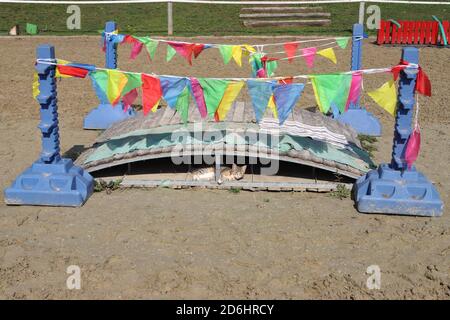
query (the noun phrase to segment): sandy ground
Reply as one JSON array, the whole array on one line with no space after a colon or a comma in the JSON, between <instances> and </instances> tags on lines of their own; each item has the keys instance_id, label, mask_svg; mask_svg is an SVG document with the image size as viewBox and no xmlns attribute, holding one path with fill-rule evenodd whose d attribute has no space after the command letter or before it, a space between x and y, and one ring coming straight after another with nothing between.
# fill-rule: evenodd
<instances>
[{"instance_id":1,"label":"sandy ground","mask_svg":"<svg viewBox=\"0 0 450 320\"><path fill-rule=\"evenodd\" d=\"M407 217L358 214L351 199L338 200L326 194L249 192L231 193L227 191L154 189L150 190L120 190L110 193L95 193L82 208L7 207L0 198L0 298L252 298L325 298L368 299L373 298L450 299L450 255L449 142L450 118L448 109L450 73L448 49L422 48L421 63L432 80L433 98L421 99L422 151L416 166L436 184L446 206L442 218ZM0 178L0 186L3 190L12 180L38 157L40 149L40 135L36 127L39 121L39 105L31 98L31 89L35 46L41 43L55 44L58 57L68 60L101 64L103 60L98 37L60 38L36 38L0 39ZM67 79L58 84L62 152L76 145L90 145L98 133L82 130L82 118L97 103L89 80ZM218 52L205 51L191 68L177 56L171 64L164 63L165 50L158 51L156 61L150 64L143 53L136 61L128 61L129 48L120 48L120 67L127 70L198 76L248 76L248 65L240 69L232 64L224 67ZM376 162L389 161L391 149L393 118L377 108L367 96L362 100L383 123L385 135L377 142ZM401 49L364 45L364 67L384 67L399 62ZM338 66L318 57L315 73L348 69L350 50L337 50ZM66 267L77 264L81 269L81 290L67 290L66 285ZM381 270L381 290L368 290L366 268L371 265L379 265ZM306 73L303 62L299 61L291 64L283 63L276 74L282 75ZM389 77L385 75L366 77L365 90L375 89ZM311 86L305 91L301 104L306 106L314 103ZM243 42L241 38L217 41Z\"/></svg>"}]
</instances>

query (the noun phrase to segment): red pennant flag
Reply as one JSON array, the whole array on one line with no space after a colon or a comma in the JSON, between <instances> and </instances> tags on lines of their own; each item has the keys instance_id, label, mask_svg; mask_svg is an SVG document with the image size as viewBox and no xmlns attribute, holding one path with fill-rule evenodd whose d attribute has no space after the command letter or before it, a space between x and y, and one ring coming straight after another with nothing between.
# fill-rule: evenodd
<instances>
[{"instance_id":1,"label":"red pennant flag","mask_svg":"<svg viewBox=\"0 0 450 320\"><path fill-rule=\"evenodd\" d=\"M159 79L145 74L141 74L142 84L142 92L143 112L146 116L150 110L156 107L160 99L161 99L162 93L161 87Z\"/></svg>"},{"instance_id":2,"label":"red pennant flag","mask_svg":"<svg viewBox=\"0 0 450 320\"><path fill-rule=\"evenodd\" d=\"M125 112L131 106L138 96L138 92L136 88L134 88L122 97L122 101L124 105L125 109Z\"/></svg>"},{"instance_id":3,"label":"red pennant flag","mask_svg":"<svg viewBox=\"0 0 450 320\"><path fill-rule=\"evenodd\" d=\"M195 58L197 58L202 51L204 50L204 46L206 45L202 44L195 44L193 47L193 53Z\"/></svg>"},{"instance_id":4,"label":"red pennant flag","mask_svg":"<svg viewBox=\"0 0 450 320\"><path fill-rule=\"evenodd\" d=\"M192 55L196 44L189 43L173 42L168 42L169 45L173 47L176 51L177 53L186 58L190 65L192 65Z\"/></svg>"},{"instance_id":5,"label":"red pennant flag","mask_svg":"<svg viewBox=\"0 0 450 320\"><path fill-rule=\"evenodd\" d=\"M81 78L85 78L89 71L86 69L75 67L64 65L57 65L57 68L60 74L65 75Z\"/></svg>"},{"instance_id":6,"label":"red pennant flag","mask_svg":"<svg viewBox=\"0 0 450 320\"><path fill-rule=\"evenodd\" d=\"M285 43L284 45L284 49L288 58L288 61L291 62L292 62L293 58L294 57L299 45L300 44L291 42L289 43Z\"/></svg>"},{"instance_id":7,"label":"red pennant flag","mask_svg":"<svg viewBox=\"0 0 450 320\"><path fill-rule=\"evenodd\" d=\"M420 93L426 96L431 96L431 83L427 75L422 69L419 65L418 70L418 74L417 74L415 90ZM400 65L395 66L391 68L391 72L393 73L394 80L397 80L399 75L400 71L406 68L406 66L410 63L407 61L401 60L399 64Z\"/></svg>"}]
</instances>

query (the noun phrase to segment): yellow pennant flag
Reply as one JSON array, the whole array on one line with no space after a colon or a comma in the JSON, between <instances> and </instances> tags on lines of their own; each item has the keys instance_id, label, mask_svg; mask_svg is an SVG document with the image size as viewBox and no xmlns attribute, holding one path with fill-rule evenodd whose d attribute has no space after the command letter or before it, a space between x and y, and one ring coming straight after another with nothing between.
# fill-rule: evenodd
<instances>
[{"instance_id":1,"label":"yellow pennant flag","mask_svg":"<svg viewBox=\"0 0 450 320\"><path fill-rule=\"evenodd\" d=\"M249 55L256 52L256 50L253 46L246 44L244 44L240 47L242 47L246 50L244 50L244 54L248 56Z\"/></svg>"},{"instance_id":2,"label":"yellow pennant flag","mask_svg":"<svg viewBox=\"0 0 450 320\"><path fill-rule=\"evenodd\" d=\"M111 104L114 105L118 103L122 92L128 80L127 76L121 72L114 70L106 70L108 75L107 92L107 97Z\"/></svg>"},{"instance_id":3,"label":"yellow pennant flag","mask_svg":"<svg viewBox=\"0 0 450 320\"><path fill-rule=\"evenodd\" d=\"M368 92L368 95L380 106L394 116L397 102L397 89L396 91L395 83L393 79L382 85L380 88L374 91Z\"/></svg>"},{"instance_id":4,"label":"yellow pennant flag","mask_svg":"<svg viewBox=\"0 0 450 320\"><path fill-rule=\"evenodd\" d=\"M317 51L317 55L318 54L328 59L334 63L337 64L337 60L333 48L328 48L326 49L322 49L324 50Z\"/></svg>"},{"instance_id":5,"label":"yellow pennant flag","mask_svg":"<svg viewBox=\"0 0 450 320\"><path fill-rule=\"evenodd\" d=\"M219 120L222 120L226 118L227 114L230 109L232 104L240 92L245 83L242 81L238 82L231 82L227 87L216 111Z\"/></svg>"},{"instance_id":6,"label":"yellow pennant flag","mask_svg":"<svg viewBox=\"0 0 450 320\"><path fill-rule=\"evenodd\" d=\"M36 97L40 94L39 83L39 77L36 71L34 74L33 84L32 86L33 98L36 99Z\"/></svg>"},{"instance_id":7,"label":"yellow pennant flag","mask_svg":"<svg viewBox=\"0 0 450 320\"><path fill-rule=\"evenodd\" d=\"M274 98L274 96L272 95L269 100L268 107L272 112L273 116L278 119L278 115L276 106Z\"/></svg>"},{"instance_id":8,"label":"yellow pennant flag","mask_svg":"<svg viewBox=\"0 0 450 320\"><path fill-rule=\"evenodd\" d=\"M242 67L242 49L240 45L234 45L232 49L232 56L236 63L241 67Z\"/></svg>"}]
</instances>

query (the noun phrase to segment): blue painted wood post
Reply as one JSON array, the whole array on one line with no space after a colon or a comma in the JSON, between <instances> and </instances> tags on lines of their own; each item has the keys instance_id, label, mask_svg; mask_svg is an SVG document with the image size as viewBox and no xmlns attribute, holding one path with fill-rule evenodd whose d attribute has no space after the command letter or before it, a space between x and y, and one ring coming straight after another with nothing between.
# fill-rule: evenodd
<instances>
[{"instance_id":1,"label":"blue painted wood post","mask_svg":"<svg viewBox=\"0 0 450 320\"><path fill-rule=\"evenodd\" d=\"M401 71L398 90L398 95L391 164L381 164L376 170L372 170L357 180L354 190L358 211L368 213L379 213L424 216L441 216L443 211L443 203L434 185L420 172L413 166L408 170L405 158L405 152L408 139L412 131L413 119L413 110L415 102L415 86L418 69L419 53L418 49L413 47L405 47L402 52L402 59L412 64Z\"/></svg>"},{"instance_id":2,"label":"blue painted wood post","mask_svg":"<svg viewBox=\"0 0 450 320\"><path fill-rule=\"evenodd\" d=\"M415 87L417 74L418 70L414 68L408 67L401 74L398 91L398 101L397 105L394 132L392 156L391 164L394 169L403 170L407 169L407 165L404 159L405 155L407 141L412 131L413 114L413 110L415 102ZM419 53L417 48L411 47L405 47L402 52L402 60L407 61L412 64L418 64L419 60Z\"/></svg>"},{"instance_id":3,"label":"blue painted wood post","mask_svg":"<svg viewBox=\"0 0 450 320\"><path fill-rule=\"evenodd\" d=\"M125 110L125 106L120 102L115 106L113 106L107 101L100 101L100 105L89 113L84 120L84 129L108 129L113 123L127 119L136 115L135 111L131 107ZM105 26L104 38L105 48L105 67L109 69L117 69L117 60L118 56L117 49L117 44L110 35L117 30L117 26L115 22L111 21L108 21Z\"/></svg>"},{"instance_id":4,"label":"blue painted wood post","mask_svg":"<svg viewBox=\"0 0 450 320\"><path fill-rule=\"evenodd\" d=\"M56 66L52 63L56 63L54 47L50 45L42 45L37 48L37 62L35 68L39 78L39 92L37 99L40 105L40 123L38 127L42 135L42 149L39 159L21 174L16 179L11 186L4 191L5 203L15 205L39 205L62 206L81 206L93 192L93 177L80 167L74 166L71 159L62 158L60 153L59 127L57 101L57 92L55 76Z\"/></svg>"}]
</instances>

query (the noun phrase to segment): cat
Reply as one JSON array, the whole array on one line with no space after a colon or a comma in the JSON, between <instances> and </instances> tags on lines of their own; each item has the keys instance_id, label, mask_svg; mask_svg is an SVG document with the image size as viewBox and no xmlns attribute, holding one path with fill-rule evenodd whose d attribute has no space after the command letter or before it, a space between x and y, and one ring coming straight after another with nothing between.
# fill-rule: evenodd
<instances>
[{"instance_id":1,"label":"cat","mask_svg":"<svg viewBox=\"0 0 450 320\"><path fill-rule=\"evenodd\" d=\"M220 176L217 180L218 184L222 184L224 180L225 181L241 180L244 177L247 166L245 165L240 167L235 164L233 164L231 168L227 167L221 168L220 172ZM194 170L190 173L192 180L197 181L210 181L215 179L215 167L205 167L207 168L202 168Z\"/></svg>"}]
</instances>

